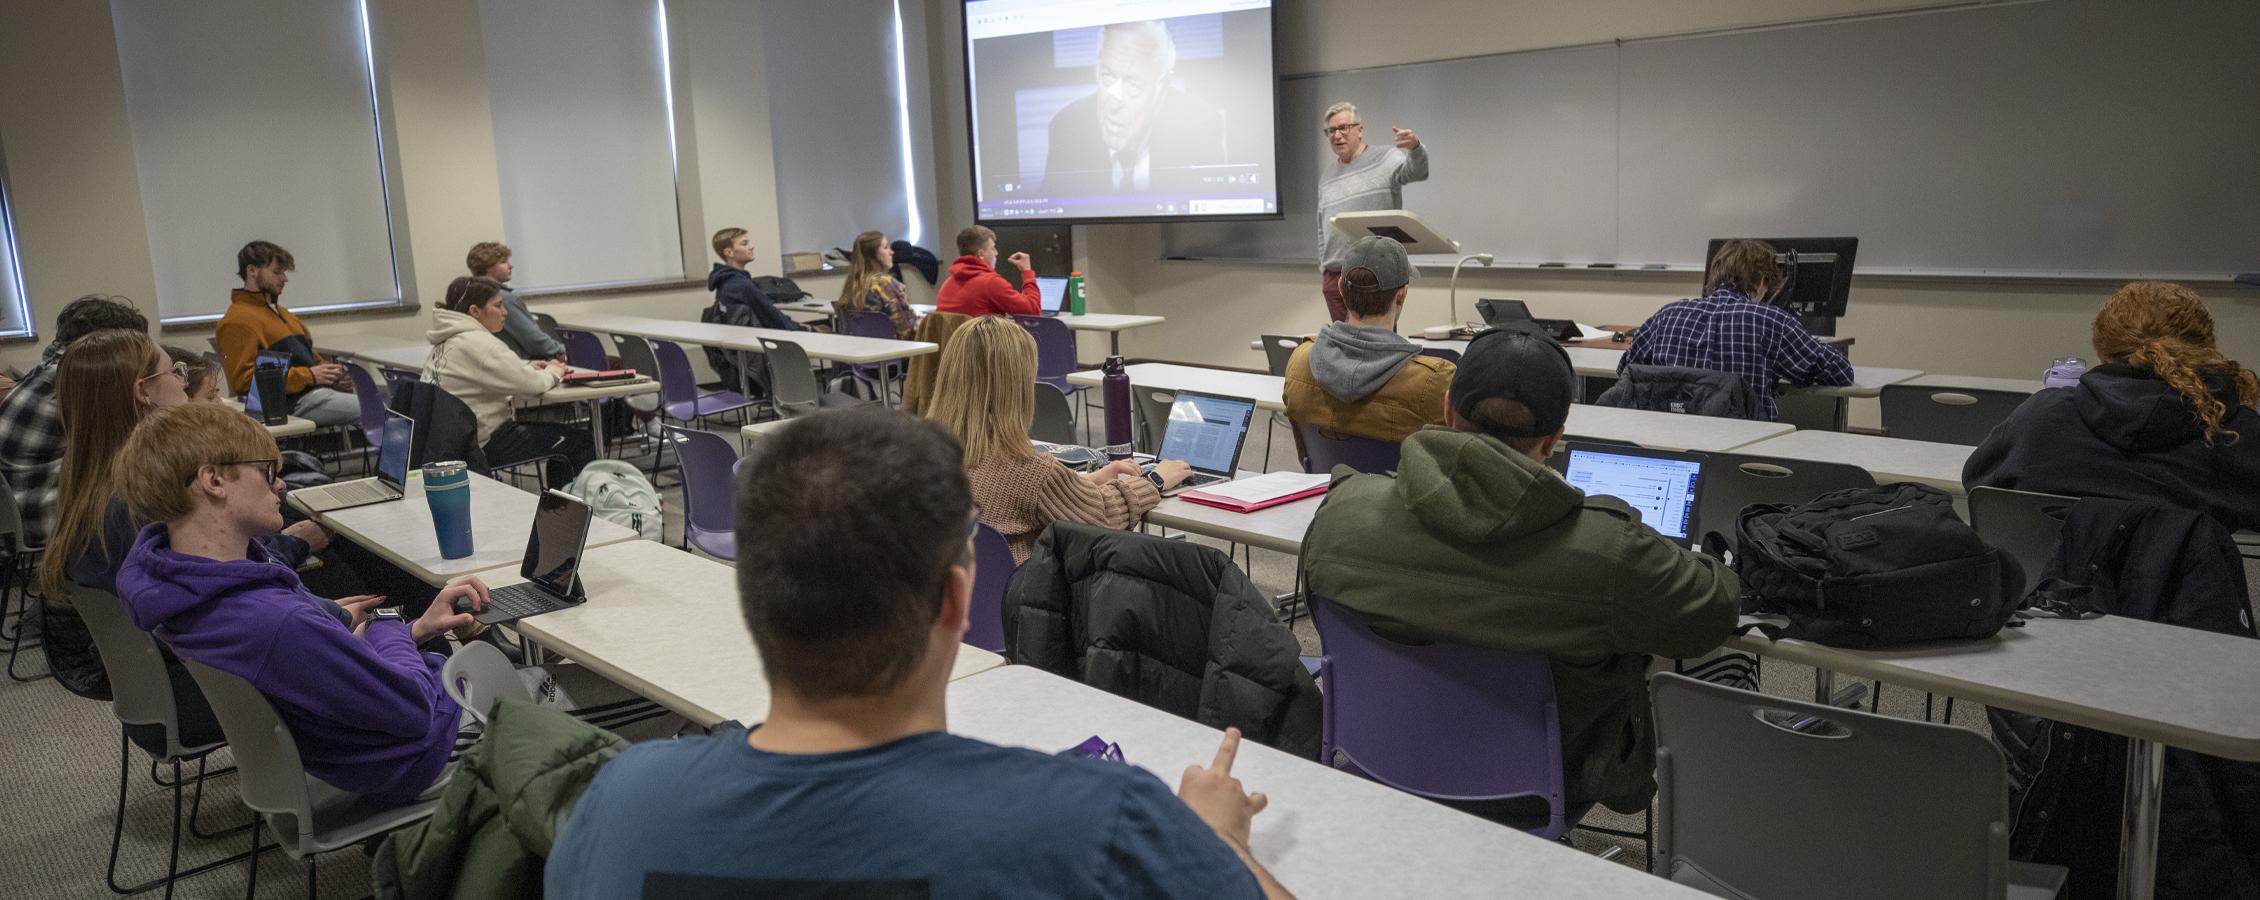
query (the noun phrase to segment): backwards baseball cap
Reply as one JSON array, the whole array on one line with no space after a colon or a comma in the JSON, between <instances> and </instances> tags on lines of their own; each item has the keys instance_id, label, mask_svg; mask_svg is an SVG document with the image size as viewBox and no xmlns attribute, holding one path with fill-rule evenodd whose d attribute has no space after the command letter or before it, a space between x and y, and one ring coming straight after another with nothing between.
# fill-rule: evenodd
<instances>
[{"instance_id":1,"label":"backwards baseball cap","mask_svg":"<svg viewBox=\"0 0 2260 900\"><path fill-rule=\"evenodd\" d=\"M1576 389L1576 376L1565 350L1532 327L1511 326L1487 329L1474 337L1462 354L1450 386L1450 401L1457 418L1489 434L1526 438L1548 437L1564 427ZM1487 401L1506 400L1528 410L1529 421L1521 422L1522 417Z\"/></svg>"},{"instance_id":2,"label":"backwards baseball cap","mask_svg":"<svg viewBox=\"0 0 2260 900\"><path fill-rule=\"evenodd\" d=\"M1390 238L1370 235L1354 242L1342 256L1342 272L1345 282L1359 269L1366 269L1375 281L1374 289L1389 291L1405 286L1411 278L1412 269L1407 252L1402 244Z\"/></svg>"}]
</instances>

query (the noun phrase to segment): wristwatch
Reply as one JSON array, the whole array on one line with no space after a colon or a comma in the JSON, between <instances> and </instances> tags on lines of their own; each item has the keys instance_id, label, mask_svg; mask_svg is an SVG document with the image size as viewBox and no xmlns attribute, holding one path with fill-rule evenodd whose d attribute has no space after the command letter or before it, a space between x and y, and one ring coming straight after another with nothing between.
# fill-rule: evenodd
<instances>
[{"instance_id":1,"label":"wristwatch","mask_svg":"<svg viewBox=\"0 0 2260 900\"><path fill-rule=\"evenodd\" d=\"M1166 490L1167 486L1162 476L1157 471L1151 470L1144 472L1144 477L1148 479L1159 490Z\"/></svg>"},{"instance_id":2,"label":"wristwatch","mask_svg":"<svg viewBox=\"0 0 2260 900\"><path fill-rule=\"evenodd\" d=\"M383 607L370 612L368 616L368 621L372 622L389 620L399 622L404 622L405 618L401 610L395 607Z\"/></svg>"}]
</instances>

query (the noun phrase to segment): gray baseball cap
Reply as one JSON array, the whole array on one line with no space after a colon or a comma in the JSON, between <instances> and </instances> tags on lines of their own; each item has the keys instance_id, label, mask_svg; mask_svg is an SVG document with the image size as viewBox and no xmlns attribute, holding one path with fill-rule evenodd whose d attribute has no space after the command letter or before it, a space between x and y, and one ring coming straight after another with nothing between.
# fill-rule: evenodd
<instances>
[{"instance_id":1,"label":"gray baseball cap","mask_svg":"<svg viewBox=\"0 0 2260 900\"><path fill-rule=\"evenodd\" d=\"M1403 244L1389 238L1370 235L1354 241L1343 255L1341 269L1345 280L1357 269L1368 269L1376 280L1376 288L1380 290L1393 290L1405 286L1411 278L1412 266Z\"/></svg>"}]
</instances>

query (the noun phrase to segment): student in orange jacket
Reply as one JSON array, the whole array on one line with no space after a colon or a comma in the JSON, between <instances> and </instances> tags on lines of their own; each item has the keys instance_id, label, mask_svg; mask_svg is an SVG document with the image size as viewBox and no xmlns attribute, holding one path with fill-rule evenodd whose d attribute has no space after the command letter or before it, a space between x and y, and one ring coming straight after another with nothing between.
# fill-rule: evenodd
<instances>
[{"instance_id":1,"label":"student in orange jacket","mask_svg":"<svg viewBox=\"0 0 2260 900\"><path fill-rule=\"evenodd\" d=\"M997 255L995 232L988 228L974 224L958 233L957 243L960 256L949 265L950 275L938 289L936 307L938 311L976 317L993 314L1042 315L1040 290L1028 254L1018 251L1008 258L1019 270L1022 283L1018 290L993 268Z\"/></svg>"},{"instance_id":2,"label":"student in orange jacket","mask_svg":"<svg viewBox=\"0 0 2260 900\"><path fill-rule=\"evenodd\" d=\"M280 306L279 299L296 264L288 250L267 241L253 241L238 251L238 271L243 281L216 327L214 340L233 394L240 397L249 393L259 353L266 352L289 355L293 361L284 385L290 400L290 414L324 427L350 425L359 421L359 408L349 376L342 365L330 361L315 351L309 330L297 316Z\"/></svg>"}]
</instances>

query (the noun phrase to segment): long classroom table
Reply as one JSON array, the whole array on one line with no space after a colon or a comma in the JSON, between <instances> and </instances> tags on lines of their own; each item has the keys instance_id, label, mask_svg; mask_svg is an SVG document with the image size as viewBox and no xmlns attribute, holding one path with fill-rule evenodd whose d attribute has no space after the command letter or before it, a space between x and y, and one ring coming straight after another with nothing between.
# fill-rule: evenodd
<instances>
[{"instance_id":1,"label":"long classroom table","mask_svg":"<svg viewBox=\"0 0 2260 900\"><path fill-rule=\"evenodd\" d=\"M1957 496L1966 496L1962 481L1963 467L1975 448L1971 446L1895 438L1873 435L1805 429L1793 431L1736 449L1737 453L1854 465L1868 470L1879 482L1912 481L1935 487Z\"/></svg>"},{"instance_id":2,"label":"long classroom table","mask_svg":"<svg viewBox=\"0 0 2260 900\"><path fill-rule=\"evenodd\" d=\"M323 353L343 359L371 362L391 368L420 373L431 349L428 343L376 335L343 335L335 338L325 338L318 347ZM606 445L600 400L653 393L660 389L657 382L643 377L632 381L586 386L561 386L533 397L519 398L520 406L537 406L559 404L585 404L594 445L601 455Z\"/></svg>"},{"instance_id":3,"label":"long classroom table","mask_svg":"<svg viewBox=\"0 0 2260 900\"><path fill-rule=\"evenodd\" d=\"M1166 321L1166 317L1155 315L1104 313L1089 313L1073 315L1063 313L1050 317L1062 323L1071 330L1106 333L1109 337L1111 353L1120 355L1120 333L1126 330L1159 324ZM833 311L832 303L812 298L777 305L780 310L796 314L829 317ZM920 316L931 314L936 308L928 304L912 304L913 311Z\"/></svg>"},{"instance_id":4,"label":"long classroom table","mask_svg":"<svg viewBox=\"0 0 2260 900\"><path fill-rule=\"evenodd\" d=\"M1577 403L1571 407L1567 429L1572 436L1628 441L1659 449L1709 451L1733 449L1792 431L1786 424L1599 407ZM1133 390L1143 388L1166 391L1186 390L1251 399L1262 409L1283 411L1283 377L1163 363L1141 363L1126 367ZM1083 370L1067 377L1072 384L1103 385L1103 373Z\"/></svg>"},{"instance_id":5,"label":"long classroom table","mask_svg":"<svg viewBox=\"0 0 2260 900\"><path fill-rule=\"evenodd\" d=\"M1250 741L1243 741L1231 773L1248 791L1265 793L1270 805L1251 822L1250 851L1288 890L1303 898L1503 896L1595 898L1599 900L1691 900L1708 896L1647 874ZM1211 763L1222 732L1031 667L1005 666L955 681L948 687L949 730L971 738L1053 754L1095 735L1120 745L1125 760L1174 785L1187 765Z\"/></svg>"},{"instance_id":6,"label":"long classroom table","mask_svg":"<svg viewBox=\"0 0 2260 900\"><path fill-rule=\"evenodd\" d=\"M579 573L589 601L577 607L518 620L509 627L543 646L704 727L731 719L750 726L766 719L770 697L760 660L744 623L734 567L652 541L634 540L588 550ZM960 678L1004 664L1000 655L961 643L951 678ZM522 582L515 566L480 573L491 588Z\"/></svg>"},{"instance_id":7,"label":"long classroom table","mask_svg":"<svg viewBox=\"0 0 2260 900\"><path fill-rule=\"evenodd\" d=\"M410 470L403 499L309 514L314 521L431 585L440 586L455 577L507 566L514 572L523 559L538 501L534 494L470 472L473 554L459 559L445 559L440 555L436 529L423 491L421 470ZM591 548L636 539L638 533L601 518L592 518L586 544ZM299 497L305 488L286 495L295 508L306 511Z\"/></svg>"}]
</instances>

